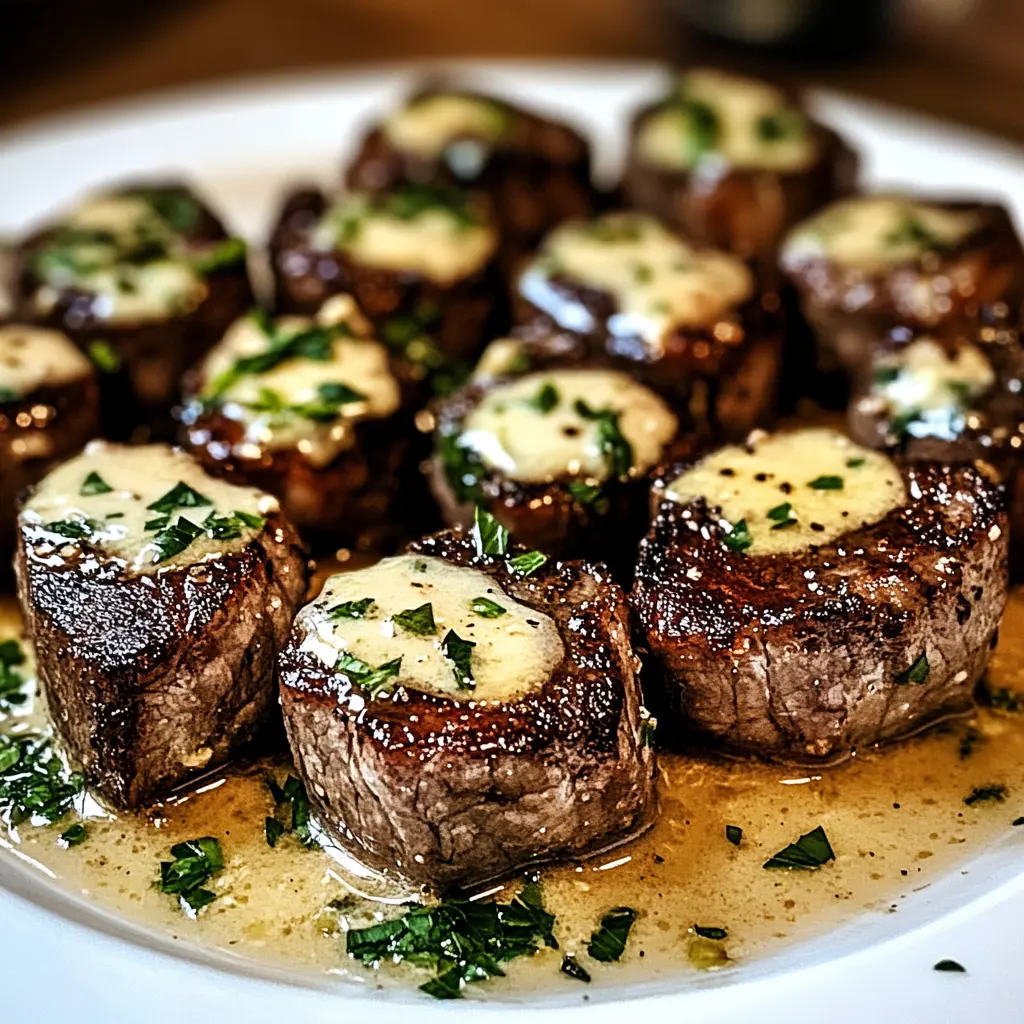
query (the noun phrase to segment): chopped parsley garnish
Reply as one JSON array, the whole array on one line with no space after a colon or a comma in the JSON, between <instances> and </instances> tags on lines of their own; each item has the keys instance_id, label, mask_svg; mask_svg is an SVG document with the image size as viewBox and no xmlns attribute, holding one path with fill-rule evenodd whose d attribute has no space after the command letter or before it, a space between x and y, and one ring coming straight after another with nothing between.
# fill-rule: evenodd
<instances>
[{"instance_id":1,"label":"chopped parsley garnish","mask_svg":"<svg viewBox=\"0 0 1024 1024\"><path fill-rule=\"evenodd\" d=\"M971 794L964 799L964 804L970 806L986 802L1004 802L1008 791L1006 786L1001 784L996 784L980 787L976 787L972 790Z\"/></svg>"},{"instance_id":2,"label":"chopped parsley garnish","mask_svg":"<svg viewBox=\"0 0 1024 1024\"><path fill-rule=\"evenodd\" d=\"M594 410L583 399L578 399L573 406L580 418L597 423L599 446L607 461L612 475L616 477L627 477L633 464L633 450L631 445L622 433L619 424L620 412L608 408Z\"/></svg>"},{"instance_id":3,"label":"chopped parsley garnish","mask_svg":"<svg viewBox=\"0 0 1024 1024\"><path fill-rule=\"evenodd\" d=\"M671 107L677 111L683 122L686 143L689 159L695 163L707 154L716 150L719 142L720 129L719 118L714 108L704 101L680 95L671 101Z\"/></svg>"},{"instance_id":4,"label":"chopped parsley garnish","mask_svg":"<svg viewBox=\"0 0 1024 1024\"><path fill-rule=\"evenodd\" d=\"M743 831L741 827L733 825L726 825L725 830L726 839L735 846L739 846L742 840L743 835Z\"/></svg>"},{"instance_id":5,"label":"chopped parsley garnish","mask_svg":"<svg viewBox=\"0 0 1024 1024\"><path fill-rule=\"evenodd\" d=\"M147 506L147 509L158 513L169 514L180 508L193 508L213 505L212 501L183 482L179 482L171 490L155 501Z\"/></svg>"},{"instance_id":6,"label":"chopped parsley garnish","mask_svg":"<svg viewBox=\"0 0 1024 1024\"><path fill-rule=\"evenodd\" d=\"M76 823L60 834L59 839L60 844L66 848L74 847L83 843L88 837L88 831L86 826L81 823Z\"/></svg>"},{"instance_id":7,"label":"chopped parsley garnish","mask_svg":"<svg viewBox=\"0 0 1024 1024\"><path fill-rule=\"evenodd\" d=\"M0 404L10 403L16 401L19 397L19 393L12 389L12 388L0 386Z\"/></svg>"},{"instance_id":8,"label":"chopped parsley garnish","mask_svg":"<svg viewBox=\"0 0 1024 1024\"><path fill-rule=\"evenodd\" d=\"M591 484L581 480L570 480L565 485L568 492L574 500L584 507L593 506L599 514L603 514L607 511L608 503L603 493L603 488L597 484Z\"/></svg>"},{"instance_id":9,"label":"chopped parsley garnish","mask_svg":"<svg viewBox=\"0 0 1024 1024\"><path fill-rule=\"evenodd\" d=\"M865 464L866 460L864 457L858 457L845 460L847 468L860 468Z\"/></svg>"},{"instance_id":10,"label":"chopped parsley garnish","mask_svg":"<svg viewBox=\"0 0 1024 1024\"><path fill-rule=\"evenodd\" d=\"M819 826L810 832L801 836L795 843L790 844L763 864L763 868L768 869L806 870L815 869L836 858L823 827Z\"/></svg>"},{"instance_id":11,"label":"chopped parsley garnish","mask_svg":"<svg viewBox=\"0 0 1024 1024\"><path fill-rule=\"evenodd\" d=\"M364 598L356 600L344 602L327 609L327 617L333 621L349 619L361 619L366 617L368 612L377 605L373 598Z\"/></svg>"},{"instance_id":12,"label":"chopped parsley garnish","mask_svg":"<svg viewBox=\"0 0 1024 1024\"><path fill-rule=\"evenodd\" d=\"M185 190L177 187L149 187L130 190L126 195L140 199L146 203L158 217L162 220L176 233L186 234L192 231L198 226L202 211L198 201Z\"/></svg>"},{"instance_id":13,"label":"chopped parsley garnish","mask_svg":"<svg viewBox=\"0 0 1024 1024\"><path fill-rule=\"evenodd\" d=\"M406 961L432 970L435 976L419 988L435 998L460 998L465 985L504 975L502 965L518 957L535 954L542 944L558 948L552 933L555 917L544 909L539 885L529 883L507 904L451 898L430 906L413 906L403 916L346 932L346 948L349 955L369 966L387 961L396 962Z\"/></svg>"},{"instance_id":14,"label":"chopped parsley garnish","mask_svg":"<svg viewBox=\"0 0 1024 1024\"><path fill-rule=\"evenodd\" d=\"M282 786L272 778L267 778L266 783L274 801L275 806L274 815L265 819L265 834L268 845L274 847L278 838L287 832L292 832L304 846L312 845L313 836L310 824L310 807L305 787L299 779L289 774Z\"/></svg>"},{"instance_id":15,"label":"chopped parsley garnish","mask_svg":"<svg viewBox=\"0 0 1024 1024\"><path fill-rule=\"evenodd\" d=\"M203 526L194 523L183 516L179 516L177 523L160 528L152 539L151 544L155 549L154 556L152 560L154 564L164 562L186 550L196 539L205 533Z\"/></svg>"},{"instance_id":16,"label":"chopped parsley garnish","mask_svg":"<svg viewBox=\"0 0 1024 1024\"><path fill-rule=\"evenodd\" d=\"M601 919L598 929L592 934L588 946L588 953L593 959L603 962L614 962L619 960L624 952L631 929L638 916L638 911L628 907L616 907L605 914Z\"/></svg>"},{"instance_id":17,"label":"chopped parsley garnish","mask_svg":"<svg viewBox=\"0 0 1024 1024\"><path fill-rule=\"evenodd\" d=\"M941 959L933 965L933 970L943 972L966 973L966 969L957 961L950 959Z\"/></svg>"},{"instance_id":18,"label":"chopped parsley garnish","mask_svg":"<svg viewBox=\"0 0 1024 1024\"><path fill-rule=\"evenodd\" d=\"M222 271L235 268L244 263L246 258L247 247L245 242L242 238L232 237L223 240L208 252L196 257L192 261L193 268L200 274L206 276Z\"/></svg>"},{"instance_id":19,"label":"chopped parsley garnish","mask_svg":"<svg viewBox=\"0 0 1024 1024\"><path fill-rule=\"evenodd\" d=\"M414 221L429 212L439 211L450 215L460 229L477 226L480 222L473 207L472 194L459 189L443 188L408 183L401 185L377 199L378 208L387 215L401 221Z\"/></svg>"},{"instance_id":20,"label":"chopped parsley garnish","mask_svg":"<svg viewBox=\"0 0 1024 1024\"><path fill-rule=\"evenodd\" d=\"M591 975L583 966L579 964L574 955L570 954L566 954L563 958L560 965L560 972L570 977L588 984L591 980Z\"/></svg>"},{"instance_id":21,"label":"chopped parsley garnish","mask_svg":"<svg viewBox=\"0 0 1024 1024\"><path fill-rule=\"evenodd\" d=\"M804 135L806 128L806 122L800 111L793 109L785 109L773 113L763 114L756 120L755 127L757 136L760 141L768 143L777 142Z\"/></svg>"},{"instance_id":22,"label":"chopped parsley garnish","mask_svg":"<svg viewBox=\"0 0 1024 1024\"><path fill-rule=\"evenodd\" d=\"M766 514L768 519L773 520L775 524L772 529L777 530L791 527L797 525L798 521L792 514L792 505L786 502L772 508Z\"/></svg>"},{"instance_id":23,"label":"chopped parsley garnish","mask_svg":"<svg viewBox=\"0 0 1024 1024\"><path fill-rule=\"evenodd\" d=\"M42 529L50 533L76 540L87 539L103 527L103 524L90 518L84 519L68 519L51 522L43 525Z\"/></svg>"},{"instance_id":24,"label":"chopped parsley garnish","mask_svg":"<svg viewBox=\"0 0 1024 1024\"><path fill-rule=\"evenodd\" d=\"M402 657L384 663L376 668L346 652L341 652L335 664L335 671L348 677L351 683L367 691L374 697L388 689L391 681L398 676L401 668Z\"/></svg>"},{"instance_id":25,"label":"chopped parsley garnish","mask_svg":"<svg viewBox=\"0 0 1024 1024\"><path fill-rule=\"evenodd\" d=\"M102 478L97 472L91 471L86 477L79 492L81 496L101 495L109 493L113 490Z\"/></svg>"},{"instance_id":26,"label":"chopped parsley garnish","mask_svg":"<svg viewBox=\"0 0 1024 1024\"><path fill-rule=\"evenodd\" d=\"M472 671L472 652L476 644L460 637L453 630L449 630L442 641L441 650L443 655L451 664L456 683L460 689L471 690L475 688L475 682Z\"/></svg>"},{"instance_id":27,"label":"chopped parsley garnish","mask_svg":"<svg viewBox=\"0 0 1024 1024\"><path fill-rule=\"evenodd\" d=\"M178 896L182 909L193 916L202 908L215 900L217 895L203 886L224 867L223 852L217 839L207 836L186 841L172 846L170 853L175 860L161 863L157 888L164 893Z\"/></svg>"},{"instance_id":28,"label":"chopped parsley garnish","mask_svg":"<svg viewBox=\"0 0 1024 1024\"><path fill-rule=\"evenodd\" d=\"M695 924L693 927L695 934L701 937L714 940L723 940L727 938L727 930L723 928L717 927L702 926Z\"/></svg>"},{"instance_id":29,"label":"chopped parsley garnish","mask_svg":"<svg viewBox=\"0 0 1024 1024\"><path fill-rule=\"evenodd\" d=\"M392 621L406 631L418 636L431 636L436 635L437 629L433 614L432 604L428 602L416 608L403 610L392 616Z\"/></svg>"},{"instance_id":30,"label":"chopped parsley garnish","mask_svg":"<svg viewBox=\"0 0 1024 1024\"><path fill-rule=\"evenodd\" d=\"M1004 687L992 687L987 681L978 686L977 697L980 703L992 709L1008 713L1020 713L1024 699L1021 694Z\"/></svg>"},{"instance_id":31,"label":"chopped parsley garnish","mask_svg":"<svg viewBox=\"0 0 1024 1024\"><path fill-rule=\"evenodd\" d=\"M495 517L477 505L474 515L474 524L471 534L478 556L503 556L508 552L509 532Z\"/></svg>"},{"instance_id":32,"label":"chopped parsley garnish","mask_svg":"<svg viewBox=\"0 0 1024 1024\"><path fill-rule=\"evenodd\" d=\"M25 656L18 641L11 639L0 642L0 713L23 704L27 701L29 695L25 692L26 680L19 668L25 663Z\"/></svg>"},{"instance_id":33,"label":"chopped parsley garnish","mask_svg":"<svg viewBox=\"0 0 1024 1024\"><path fill-rule=\"evenodd\" d=\"M906 245L921 249L932 251L940 251L946 248L945 244L934 234L926 228L914 214L908 211L904 215L900 224L885 236L884 241L887 245L894 246Z\"/></svg>"},{"instance_id":34,"label":"chopped parsley garnish","mask_svg":"<svg viewBox=\"0 0 1024 1024\"><path fill-rule=\"evenodd\" d=\"M83 789L84 779L80 773L69 771L54 749L51 740L38 734L7 735L0 733L0 818L14 826L31 819L49 823L57 822L68 812Z\"/></svg>"},{"instance_id":35,"label":"chopped parsley garnish","mask_svg":"<svg viewBox=\"0 0 1024 1024\"><path fill-rule=\"evenodd\" d=\"M926 652L922 652L908 668L894 677L894 683L901 685L911 684L920 685L928 680L930 672L930 667Z\"/></svg>"},{"instance_id":36,"label":"chopped parsley garnish","mask_svg":"<svg viewBox=\"0 0 1024 1024\"><path fill-rule=\"evenodd\" d=\"M343 408L348 405L364 403L368 400L365 395L343 383L327 382L318 385L316 399L303 404L283 407L285 411L315 422L328 423L338 418Z\"/></svg>"},{"instance_id":37,"label":"chopped parsley garnish","mask_svg":"<svg viewBox=\"0 0 1024 1024\"><path fill-rule=\"evenodd\" d=\"M446 478L458 502L465 502L479 498L481 494L480 479L484 474L485 470L476 453L471 449L460 444L460 435L456 433L442 434L437 443L437 453L443 466Z\"/></svg>"},{"instance_id":38,"label":"chopped parsley garnish","mask_svg":"<svg viewBox=\"0 0 1024 1024\"><path fill-rule=\"evenodd\" d=\"M559 403L560 399L559 392L552 383L546 382L541 387L536 395L527 402L528 406L545 415L551 412Z\"/></svg>"},{"instance_id":39,"label":"chopped parsley garnish","mask_svg":"<svg viewBox=\"0 0 1024 1024\"><path fill-rule=\"evenodd\" d=\"M842 490L844 485L843 477L834 475L822 475L808 482L807 486L816 490Z\"/></svg>"},{"instance_id":40,"label":"chopped parsley garnish","mask_svg":"<svg viewBox=\"0 0 1024 1024\"><path fill-rule=\"evenodd\" d=\"M752 545L753 539L745 519L741 519L738 523L731 524L729 531L723 534L722 539L728 549L735 552L743 552Z\"/></svg>"},{"instance_id":41,"label":"chopped parsley garnish","mask_svg":"<svg viewBox=\"0 0 1024 1024\"><path fill-rule=\"evenodd\" d=\"M104 340L96 340L89 343L87 350L90 359L102 373L114 374L121 368L122 360L110 343Z\"/></svg>"},{"instance_id":42,"label":"chopped parsley garnish","mask_svg":"<svg viewBox=\"0 0 1024 1024\"><path fill-rule=\"evenodd\" d=\"M508 559L507 565L510 570L525 578L533 574L547 562L548 556L538 551L533 550Z\"/></svg>"},{"instance_id":43,"label":"chopped parsley garnish","mask_svg":"<svg viewBox=\"0 0 1024 1024\"><path fill-rule=\"evenodd\" d=\"M471 603L471 609L474 613L479 615L484 618L493 619L503 616L507 613L506 609L489 598L482 596L473 599Z\"/></svg>"}]
</instances>

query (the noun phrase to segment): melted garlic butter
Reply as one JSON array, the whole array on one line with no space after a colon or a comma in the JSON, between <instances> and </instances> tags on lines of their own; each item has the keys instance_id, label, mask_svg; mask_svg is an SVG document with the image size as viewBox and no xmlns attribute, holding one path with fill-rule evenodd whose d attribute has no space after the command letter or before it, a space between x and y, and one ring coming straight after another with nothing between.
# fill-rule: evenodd
<instances>
[{"instance_id":1,"label":"melted garlic butter","mask_svg":"<svg viewBox=\"0 0 1024 1024\"><path fill-rule=\"evenodd\" d=\"M11 324L0 328L0 394L15 398L25 397L42 386L59 386L90 376L93 371L90 362L80 350L61 332L34 326L19 324Z\"/></svg>"},{"instance_id":2,"label":"melted garlic butter","mask_svg":"<svg viewBox=\"0 0 1024 1024\"><path fill-rule=\"evenodd\" d=\"M739 981L762 959L808 948L843 926L882 927L940 879L981 870L970 863L1013 831L1011 824L1024 810L1024 717L979 710L974 717L880 751L866 750L844 765L805 769L659 753L659 821L645 836L600 857L543 869L540 884L560 947L506 965L507 976L467 988L470 999L499 999L545 993L580 998L597 988L631 983L698 984L703 979L694 962L716 963ZM290 768L282 758L219 772L149 812L106 816L93 803L84 844L65 850L56 840L75 815L52 827L0 830L0 858L37 866L50 883L165 937L293 973L305 981L331 974L343 984L412 988L430 975L409 966L366 969L345 955L343 931L391 914L410 893L374 877L332 846L308 850L286 835L272 850L264 839L264 817L274 812L265 773L281 779ZM208 885L219 897L192 921L153 884L173 844L205 834L220 839L227 866ZM1013 593L989 672L991 685L1024 691L1024 593ZM621 963L604 965L586 957L586 943L602 913L622 904L640 912ZM818 825L825 827L837 860L816 871L766 871L760 866L777 851ZM575 953L594 979L587 987L558 972L564 953ZM963 803L974 787L1005 784L1008 802ZM18 630L15 602L0 603L0 639ZM694 938L693 924L728 929L724 943ZM739 848L725 840L727 823L744 829ZM514 880L496 895L507 898L519 885Z\"/></svg>"},{"instance_id":3,"label":"melted garlic butter","mask_svg":"<svg viewBox=\"0 0 1024 1024\"><path fill-rule=\"evenodd\" d=\"M885 455L860 447L838 432L819 427L780 433L752 435L746 446L728 446L712 453L666 486L665 497L683 504L702 496L732 526L745 520L752 542L745 552L749 556L799 551L810 545L828 543L843 534L874 523L908 500L900 469ZM819 486L828 480L833 487Z\"/></svg>"},{"instance_id":4,"label":"melted garlic butter","mask_svg":"<svg viewBox=\"0 0 1024 1024\"><path fill-rule=\"evenodd\" d=\"M609 293L617 308L607 323L612 335L637 336L658 350L665 335L675 328L707 325L753 295L755 281L744 263L722 252L694 249L651 217L633 213L614 213L588 223L576 222L561 226L549 235L538 258L528 265L517 284L523 296L554 319L562 328L583 333L595 328L592 314L578 301L568 300L550 284L554 276Z\"/></svg>"},{"instance_id":5,"label":"melted garlic butter","mask_svg":"<svg viewBox=\"0 0 1024 1024\"><path fill-rule=\"evenodd\" d=\"M540 483L574 476L604 482L613 470L603 444L599 421L580 414L577 404L582 401L593 413L608 409L618 414L619 431L632 448L631 475L641 475L658 462L666 445L676 435L678 420L661 398L622 372L603 370L566 370L531 374L491 390L466 417L458 444L476 453L484 465L522 483ZM549 408L538 400L546 393L554 404Z\"/></svg>"},{"instance_id":6,"label":"melted garlic butter","mask_svg":"<svg viewBox=\"0 0 1024 1024\"><path fill-rule=\"evenodd\" d=\"M795 228L784 243L781 259L784 265L795 266L814 260L827 260L835 264L866 270L879 269L915 260L930 252L956 245L980 227L981 221L977 213L971 211L951 210L897 196L863 196L840 200Z\"/></svg>"},{"instance_id":7,"label":"melted garlic butter","mask_svg":"<svg viewBox=\"0 0 1024 1024\"><path fill-rule=\"evenodd\" d=\"M930 410L962 405L980 396L995 383L996 376L990 362L977 346L963 343L951 357L944 346L931 338L918 338L896 353L884 357L876 362L873 394L882 398L890 409L901 412L913 410Z\"/></svg>"},{"instance_id":8,"label":"melted garlic butter","mask_svg":"<svg viewBox=\"0 0 1024 1024\"><path fill-rule=\"evenodd\" d=\"M375 667L399 657L403 659L397 682L406 687L477 702L510 700L544 684L562 660L565 650L553 619L512 599L483 571L453 565L438 558L408 555L387 558L372 567L329 577L319 598L299 614L298 625L307 632L302 646L333 668L342 650ZM442 652L442 642L449 630L476 645L471 652L471 669L475 685L472 690L460 688L452 662ZM437 632L424 636L394 622L393 616L430 603ZM333 620L330 611L342 603L372 598L375 604L362 618ZM489 618L473 610L473 602L481 598L499 605L504 614Z\"/></svg>"},{"instance_id":9,"label":"melted garlic butter","mask_svg":"<svg viewBox=\"0 0 1024 1024\"><path fill-rule=\"evenodd\" d=\"M326 251L342 251L358 263L387 270L416 272L442 285L451 285L479 271L490 261L497 247L497 234L492 224L477 220L470 221L441 205L430 206L412 217L395 217L379 204L360 194L345 197L329 209L313 232L312 243L315 248Z\"/></svg>"},{"instance_id":10,"label":"melted garlic butter","mask_svg":"<svg viewBox=\"0 0 1024 1024\"><path fill-rule=\"evenodd\" d=\"M146 508L182 483L198 492L209 503L195 507L179 507L169 514L172 525L182 517L199 526L209 515L225 516L235 512L261 516L277 508L277 500L253 488L237 486L208 476L190 455L163 445L125 446L96 441L89 444L82 453L49 473L30 496L21 513L22 525L38 526L44 541L52 541L52 558L59 564L63 548L80 542L46 529L49 524L70 520L89 520L93 525L87 544L112 558L122 559L138 573L153 573L169 567L192 564L217 554L242 549L261 528L243 525L238 538L214 539L204 534L194 539L183 551L157 564L158 550L153 543L157 530L144 527L161 514ZM111 491L99 494L81 494L91 472L96 474ZM35 543L37 557L47 557L43 543Z\"/></svg>"},{"instance_id":11,"label":"melted garlic butter","mask_svg":"<svg viewBox=\"0 0 1024 1024\"><path fill-rule=\"evenodd\" d=\"M360 421L385 418L397 412L401 399L399 383L391 372L387 348L370 337L370 327L349 295L340 295L328 300L314 318L294 316L278 318L274 324L275 337L296 334L315 326L345 325L352 334L333 339L329 359L291 358L264 373L246 374L223 391L218 400L222 414L245 425L244 438L234 447L238 455L256 458L261 449L278 450L296 447L314 467L324 467L355 443L355 424ZM242 359L265 352L273 341L251 317L242 317L231 326L222 341L209 353L202 367L204 381L214 382ZM321 386L343 384L364 398L339 406L337 418L327 422L310 419L297 411L318 401ZM273 408L268 408L268 392L273 394Z\"/></svg>"},{"instance_id":12,"label":"melted garlic butter","mask_svg":"<svg viewBox=\"0 0 1024 1024\"><path fill-rule=\"evenodd\" d=\"M203 278L185 257L185 243L154 211L144 199L129 195L98 195L85 201L57 226L67 232L105 232L111 237L106 240L62 242L59 236L47 249L65 248L65 259L46 261L45 284L38 289L33 302L42 313L51 310L60 299L62 290L72 289L93 295L92 314L113 324L164 319L193 311L206 297L209 290ZM144 239L165 248L168 258L140 262L122 258Z\"/></svg>"},{"instance_id":13,"label":"melted garlic butter","mask_svg":"<svg viewBox=\"0 0 1024 1024\"><path fill-rule=\"evenodd\" d=\"M386 139L397 148L425 158L435 158L454 140L471 139L492 144L499 141L508 130L509 116L502 106L483 97L454 93L437 93L413 100L392 113L382 122L381 129Z\"/></svg>"},{"instance_id":14,"label":"melted garlic butter","mask_svg":"<svg viewBox=\"0 0 1024 1024\"><path fill-rule=\"evenodd\" d=\"M784 93L767 83L706 69L697 69L682 76L677 84L677 96L646 118L641 127L636 142L640 158L646 163L672 170L687 170L711 156L732 167L792 172L805 170L817 157L817 144L809 132L806 117L800 109L792 105ZM695 103L711 113L715 127L711 139L706 136L708 129L695 125L691 112Z\"/></svg>"}]
</instances>

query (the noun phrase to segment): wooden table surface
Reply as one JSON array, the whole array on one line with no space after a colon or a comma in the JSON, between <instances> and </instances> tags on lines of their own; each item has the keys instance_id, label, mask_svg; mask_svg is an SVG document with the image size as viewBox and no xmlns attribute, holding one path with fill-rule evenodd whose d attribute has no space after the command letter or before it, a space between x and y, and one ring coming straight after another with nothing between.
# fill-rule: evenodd
<instances>
[{"instance_id":1,"label":"wooden table surface","mask_svg":"<svg viewBox=\"0 0 1024 1024\"><path fill-rule=\"evenodd\" d=\"M658 0L309 0L95 0L0 0L0 126L156 90L263 73L356 66L361 63L445 56L612 58L653 58L671 61L720 59L721 52L681 30ZM1024 4L1017 0L904 0L900 23L887 46L851 65L788 72L806 80L911 107L1024 141Z\"/></svg>"}]
</instances>

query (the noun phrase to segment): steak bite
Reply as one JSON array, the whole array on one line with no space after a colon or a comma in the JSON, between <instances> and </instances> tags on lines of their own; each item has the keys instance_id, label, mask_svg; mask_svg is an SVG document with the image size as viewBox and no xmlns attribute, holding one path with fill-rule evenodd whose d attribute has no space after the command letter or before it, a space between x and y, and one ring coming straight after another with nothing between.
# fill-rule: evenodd
<instances>
[{"instance_id":1,"label":"steak bite","mask_svg":"<svg viewBox=\"0 0 1024 1024\"><path fill-rule=\"evenodd\" d=\"M679 429L677 417L655 393L620 371L595 368L564 368L551 371L475 380L436 408L435 451L429 480L447 524L467 529L472 523L476 504L484 507L523 543L562 557L585 557L633 567L636 546L646 527L645 501L649 472L666 458Z\"/></svg>"},{"instance_id":2,"label":"steak bite","mask_svg":"<svg viewBox=\"0 0 1024 1024\"><path fill-rule=\"evenodd\" d=\"M386 194L359 192L329 199L323 192L304 190L288 196L270 243L279 312L313 315L331 295L350 293L385 341L431 370L440 359L468 359L478 353L498 286L495 260L499 235L487 197L458 190L402 184Z\"/></svg>"},{"instance_id":3,"label":"steak bite","mask_svg":"<svg viewBox=\"0 0 1024 1024\"><path fill-rule=\"evenodd\" d=\"M442 888L503 876L532 863L603 851L649 826L654 812L654 757L648 746L625 595L601 569L582 562L537 565L504 555L506 535L485 517L473 535L444 533L415 544L408 554L384 560L373 568L331 577L316 601L301 611L280 662L282 703L294 761L325 826L344 848L371 867Z\"/></svg>"},{"instance_id":4,"label":"steak bite","mask_svg":"<svg viewBox=\"0 0 1024 1024\"><path fill-rule=\"evenodd\" d=\"M394 363L349 295L329 298L315 317L287 316L273 320L258 312L237 321L187 382L183 416L189 447L208 471L269 491L280 499L284 513L300 529L336 542L353 543L383 529L398 490L412 428L410 380L402 381L403 368Z\"/></svg>"},{"instance_id":5,"label":"steak bite","mask_svg":"<svg viewBox=\"0 0 1024 1024\"><path fill-rule=\"evenodd\" d=\"M61 218L24 240L16 255L18 284L17 311L20 318L64 330L93 360L103 372L104 430L125 437L140 423L166 437L173 430L168 411L177 399L181 375L204 354L252 301L243 241L228 237L221 223L193 192L181 185L138 185L91 194Z\"/></svg>"},{"instance_id":6,"label":"steak bite","mask_svg":"<svg viewBox=\"0 0 1024 1024\"><path fill-rule=\"evenodd\" d=\"M794 760L835 759L868 745L905 736L942 717L970 709L974 686L982 675L1006 599L1008 532L1003 490L985 464L953 466L939 462L897 463L828 429L753 436L747 445L725 447L692 464L671 467L655 489L655 517L641 549L632 599L662 698L677 735L689 729L723 748Z\"/></svg>"},{"instance_id":7,"label":"steak bite","mask_svg":"<svg viewBox=\"0 0 1024 1024\"><path fill-rule=\"evenodd\" d=\"M816 336L819 369L863 374L874 350L894 328L930 333L942 339L976 336L980 327L1013 316L1023 296L1024 255L1007 211L1001 206L968 202L942 202L897 195L873 195L848 198L833 204L792 231L783 245L780 264L799 294L803 311Z\"/></svg>"},{"instance_id":8,"label":"steak bite","mask_svg":"<svg viewBox=\"0 0 1024 1024\"><path fill-rule=\"evenodd\" d=\"M209 477L190 456L165 446L124 447L95 441L80 455L52 471L28 496L21 510L15 572L28 635L34 643L40 681L55 728L71 758L112 805L132 808L146 804L175 786L241 753L275 716L274 663L307 587L308 566L297 536L270 495Z\"/></svg>"},{"instance_id":9,"label":"steak bite","mask_svg":"<svg viewBox=\"0 0 1024 1024\"><path fill-rule=\"evenodd\" d=\"M0 327L0 576L6 575L14 545L17 514L16 503L19 492L42 477L50 466L76 452L99 431L99 404L96 374L89 360L60 332L24 324L10 324Z\"/></svg>"},{"instance_id":10,"label":"steak bite","mask_svg":"<svg viewBox=\"0 0 1024 1024\"><path fill-rule=\"evenodd\" d=\"M500 227L505 265L534 247L544 234L561 221L590 214L593 199L589 145L575 129L488 95L438 85L422 88L368 131L346 173L346 186L357 191L384 192L404 183L440 187L458 186L485 192L491 198Z\"/></svg>"},{"instance_id":11,"label":"steak bite","mask_svg":"<svg viewBox=\"0 0 1024 1024\"><path fill-rule=\"evenodd\" d=\"M646 214L619 212L558 227L518 277L515 300L518 331L536 347L546 345L554 350L569 349L565 337L576 340L576 356L611 365L631 373L663 396L699 428L739 438L774 414L783 336L778 294L759 292L755 277L744 263L723 252L695 248Z\"/></svg>"},{"instance_id":12,"label":"steak bite","mask_svg":"<svg viewBox=\"0 0 1024 1024\"><path fill-rule=\"evenodd\" d=\"M835 132L811 119L796 99L770 84L705 68L695 68L680 76L668 96L640 110L633 118L623 190L627 204L651 214L700 243L719 247L774 268L778 246L789 228L855 186L858 158Z\"/></svg>"}]
</instances>

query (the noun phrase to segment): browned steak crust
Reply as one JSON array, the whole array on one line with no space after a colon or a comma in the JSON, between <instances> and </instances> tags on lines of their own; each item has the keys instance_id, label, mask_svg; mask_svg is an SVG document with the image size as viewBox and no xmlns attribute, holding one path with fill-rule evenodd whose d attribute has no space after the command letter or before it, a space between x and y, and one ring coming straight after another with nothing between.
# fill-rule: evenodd
<instances>
[{"instance_id":1,"label":"browned steak crust","mask_svg":"<svg viewBox=\"0 0 1024 1024\"><path fill-rule=\"evenodd\" d=\"M641 551L632 599L662 701L673 711L676 731L692 730L721 747L787 759L829 759L919 730L935 719L970 708L974 685L982 674L1005 603L1007 588L1007 516L1002 488L991 481L988 467L908 464L902 470L911 501L874 525L798 555L748 557L726 549L717 514L701 500L685 505L661 500ZM908 681L906 673L924 653L930 668L924 681ZM672 733L662 719L660 736Z\"/></svg>"},{"instance_id":2,"label":"browned steak crust","mask_svg":"<svg viewBox=\"0 0 1024 1024\"><path fill-rule=\"evenodd\" d=\"M514 598L554 617L565 645L565 657L543 688L509 703L463 702L398 686L390 696L369 699L299 646L303 638L297 627L280 659L282 703L295 762L324 823L344 847L373 867L444 888L504 875L529 863L595 852L635 834L650 824L654 807L654 752L642 740L637 662L630 645L627 601L623 592L600 571L582 562L546 567L526 581L511 573L500 560L476 556L471 542L461 534L443 533L414 544L410 550L483 570Z\"/></svg>"},{"instance_id":3,"label":"browned steak crust","mask_svg":"<svg viewBox=\"0 0 1024 1024\"><path fill-rule=\"evenodd\" d=\"M99 560L72 545L57 548L34 527L22 525L16 562L18 590L28 636L34 645L40 681L55 728L70 756L105 798L118 807L141 807L177 785L241 753L276 715L275 660L306 590L309 567L294 528L274 512L260 535L241 551L151 576L127 576L111 560Z\"/></svg>"}]
</instances>

